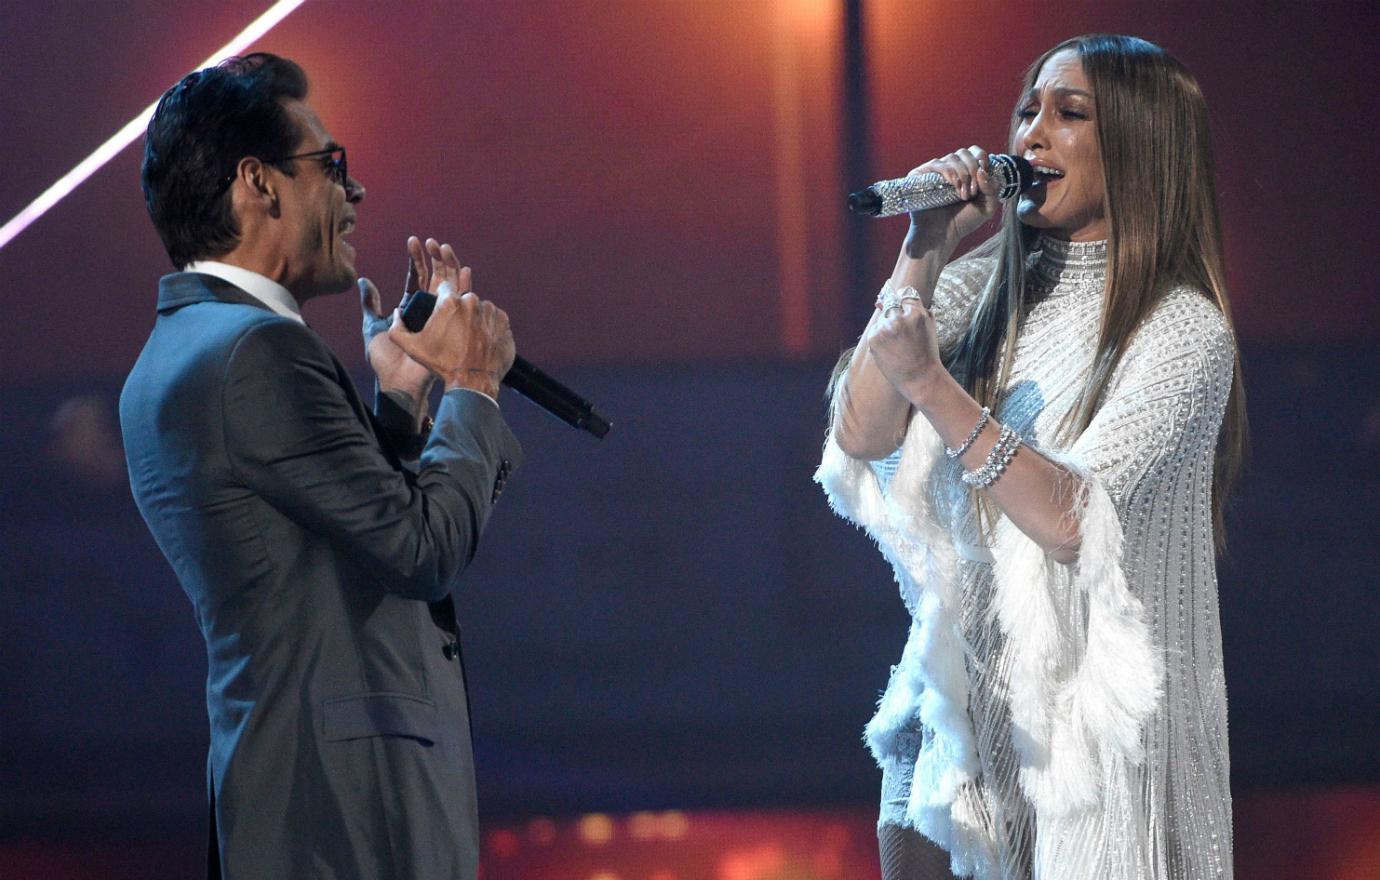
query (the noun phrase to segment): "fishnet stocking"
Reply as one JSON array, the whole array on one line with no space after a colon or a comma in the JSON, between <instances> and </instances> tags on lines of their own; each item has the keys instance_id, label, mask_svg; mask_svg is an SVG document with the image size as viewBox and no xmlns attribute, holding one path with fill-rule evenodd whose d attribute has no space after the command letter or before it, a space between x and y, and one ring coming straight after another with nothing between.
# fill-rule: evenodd
<instances>
[{"instance_id":1,"label":"fishnet stocking","mask_svg":"<svg viewBox=\"0 0 1380 880\"><path fill-rule=\"evenodd\" d=\"M949 870L949 854L915 830L892 824L882 824L878 830L879 849L883 880L953 880L953 876Z\"/></svg>"}]
</instances>

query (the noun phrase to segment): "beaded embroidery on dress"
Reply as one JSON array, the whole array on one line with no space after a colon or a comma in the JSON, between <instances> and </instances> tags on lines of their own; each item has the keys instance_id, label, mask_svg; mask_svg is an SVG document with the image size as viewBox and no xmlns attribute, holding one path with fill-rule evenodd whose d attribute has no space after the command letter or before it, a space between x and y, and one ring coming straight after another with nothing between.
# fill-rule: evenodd
<instances>
[{"instance_id":1,"label":"beaded embroidery on dress","mask_svg":"<svg viewBox=\"0 0 1380 880\"><path fill-rule=\"evenodd\" d=\"M1199 292L1183 288L1169 293L1135 334L1088 429L1068 445L1055 435L1083 387L1095 351L1106 267L1106 243L1078 244L1042 239L1027 293L1031 307L1017 338L1012 376L992 415L1078 477L1085 489L1079 561L1069 567L1054 562L1003 517L984 536L957 463L944 458L942 442L923 418L913 418L900 450L884 462L850 460L830 437L817 476L836 512L866 529L891 564L912 622L909 637L865 736L887 780L881 822L910 825L948 850L958 876L1076 880L1230 878L1231 826L1225 708L1210 502L1213 458L1233 371L1233 342L1217 307ZM961 333L996 260L970 257L946 267L935 290L934 308L942 347Z\"/></svg>"}]
</instances>

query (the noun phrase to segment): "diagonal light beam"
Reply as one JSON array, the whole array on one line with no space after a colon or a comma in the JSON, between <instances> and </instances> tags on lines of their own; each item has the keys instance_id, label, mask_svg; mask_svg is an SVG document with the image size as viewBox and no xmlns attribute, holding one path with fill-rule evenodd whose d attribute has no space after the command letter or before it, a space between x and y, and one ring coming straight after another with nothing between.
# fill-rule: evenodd
<instances>
[{"instance_id":1,"label":"diagonal light beam","mask_svg":"<svg viewBox=\"0 0 1380 880\"><path fill-rule=\"evenodd\" d=\"M104 143L46 190L0 229L0 250L13 239L135 140L144 130L157 105L157 100L145 108ZM192 70L211 66L227 58L238 54L264 35L306 0L278 0L274 4L224 46Z\"/></svg>"}]
</instances>

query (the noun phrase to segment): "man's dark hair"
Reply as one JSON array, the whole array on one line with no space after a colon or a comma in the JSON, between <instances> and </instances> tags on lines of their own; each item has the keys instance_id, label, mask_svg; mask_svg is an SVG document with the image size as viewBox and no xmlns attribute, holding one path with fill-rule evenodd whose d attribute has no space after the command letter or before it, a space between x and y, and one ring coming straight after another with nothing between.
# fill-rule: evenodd
<instances>
[{"instance_id":1,"label":"man's dark hair","mask_svg":"<svg viewBox=\"0 0 1380 880\"><path fill-rule=\"evenodd\" d=\"M228 182L241 159L253 155L270 163L292 154L303 136L281 103L285 100L304 100L309 89L305 72L293 61L263 52L225 60L219 65L188 74L162 96L147 128L141 182L147 209L174 266L179 270L194 260L220 257L235 248L241 234L232 212Z\"/></svg>"}]
</instances>

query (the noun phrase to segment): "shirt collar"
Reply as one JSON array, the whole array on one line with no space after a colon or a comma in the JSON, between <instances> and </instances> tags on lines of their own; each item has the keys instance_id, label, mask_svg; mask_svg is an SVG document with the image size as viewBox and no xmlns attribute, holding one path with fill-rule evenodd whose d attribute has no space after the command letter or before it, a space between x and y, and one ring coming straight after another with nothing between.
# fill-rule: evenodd
<instances>
[{"instance_id":1,"label":"shirt collar","mask_svg":"<svg viewBox=\"0 0 1380 880\"><path fill-rule=\"evenodd\" d=\"M187 265L183 271L208 275L219 278L243 290L262 302L277 314L305 324L299 305L288 289L262 274L237 266L216 261L194 261Z\"/></svg>"}]
</instances>

